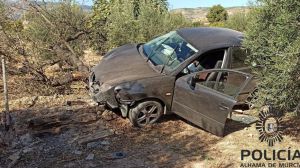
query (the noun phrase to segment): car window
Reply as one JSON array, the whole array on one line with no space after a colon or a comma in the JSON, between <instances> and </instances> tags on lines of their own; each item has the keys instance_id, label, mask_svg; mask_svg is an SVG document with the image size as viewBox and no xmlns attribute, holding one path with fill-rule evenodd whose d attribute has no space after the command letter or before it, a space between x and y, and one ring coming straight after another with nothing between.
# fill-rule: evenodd
<instances>
[{"instance_id":1,"label":"car window","mask_svg":"<svg viewBox=\"0 0 300 168\"><path fill-rule=\"evenodd\" d=\"M245 64L245 61L247 57L249 54L247 50L240 47L233 47L232 50L231 64L231 68L234 69L245 67L249 66Z\"/></svg>"},{"instance_id":2,"label":"car window","mask_svg":"<svg viewBox=\"0 0 300 168\"><path fill-rule=\"evenodd\" d=\"M181 73L181 75L191 74L192 73L201 71L209 69L221 69L223 62L225 54L225 49L220 49L216 50L210 51L209 52L202 54L199 58L195 60L185 68L183 70Z\"/></svg>"},{"instance_id":3,"label":"car window","mask_svg":"<svg viewBox=\"0 0 300 168\"><path fill-rule=\"evenodd\" d=\"M247 79L247 77L241 73L233 72L216 71L210 72L203 71L198 73L197 76L196 88L199 87L204 86L212 89L229 96L232 97L236 97L239 92L241 88Z\"/></svg>"},{"instance_id":4,"label":"car window","mask_svg":"<svg viewBox=\"0 0 300 168\"><path fill-rule=\"evenodd\" d=\"M155 65L164 65L166 69L170 70L174 70L176 68L184 61L199 51L186 41L174 31L159 37L147 43L143 46L144 53L148 58Z\"/></svg>"}]
</instances>

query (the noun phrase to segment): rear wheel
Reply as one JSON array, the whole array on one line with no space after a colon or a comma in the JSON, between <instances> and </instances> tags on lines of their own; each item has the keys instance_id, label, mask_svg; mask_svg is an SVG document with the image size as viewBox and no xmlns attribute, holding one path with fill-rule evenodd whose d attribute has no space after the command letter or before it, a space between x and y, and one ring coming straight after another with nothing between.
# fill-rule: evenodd
<instances>
[{"instance_id":1,"label":"rear wheel","mask_svg":"<svg viewBox=\"0 0 300 168\"><path fill-rule=\"evenodd\" d=\"M131 122L134 126L141 127L155 123L162 115L163 113L163 107L160 102L152 100L150 101L145 101L138 104L130 110L129 114L129 118Z\"/></svg>"}]
</instances>

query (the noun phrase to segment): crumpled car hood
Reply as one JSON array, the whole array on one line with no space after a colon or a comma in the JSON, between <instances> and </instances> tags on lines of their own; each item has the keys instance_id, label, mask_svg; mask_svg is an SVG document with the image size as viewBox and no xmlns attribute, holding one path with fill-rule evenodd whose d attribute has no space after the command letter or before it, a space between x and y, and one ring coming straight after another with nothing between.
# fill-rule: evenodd
<instances>
[{"instance_id":1,"label":"crumpled car hood","mask_svg":"<svg viewBox=\"0 0 300 168\"><path fill-rule=\"evenodd\" d=\"M92 71L94 72L95 76L95 80L104 83L112 85L114 84L118 84L129 81L158 76L161 75L153 69L146 61L146 59L141 56L138 50L137 45L132 44L128 44L115 49L110 52L102 59L101 63L94 67Z\"/></svg>"}]
</instances>

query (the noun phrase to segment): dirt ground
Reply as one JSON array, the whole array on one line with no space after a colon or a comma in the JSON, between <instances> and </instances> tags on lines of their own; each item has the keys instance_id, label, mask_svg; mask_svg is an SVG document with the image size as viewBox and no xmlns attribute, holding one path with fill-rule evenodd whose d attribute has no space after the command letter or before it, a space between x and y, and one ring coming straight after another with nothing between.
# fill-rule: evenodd
<instances>
[{"instance_id":1,"label":"dirt ground","mask_svg":"<svg viewBox=\"0 0 300 168\"><path fill-rule=\"evenodd\" d=\"M85 167L204 167L239 167L241 162L240 157L240 150L245 148L250 149L264 148L269 149L266 143L261 143L258 139L258 133L255 129L253 117L246 116L234 115L234 120L229 120L226 127L226 133L225 137L217 137L191 124L175 115L165 116L157 124L143 129L133 128L127 119L122 118L117 110L113 112L94 105L85 92L80 94L65 96L52 96L38 97L33 107L26 108L27 104L24 105L19 103L19 107L12 111L12 116L14 120L14 131L11 131L10 136L5 136L11 139L9 146L2 146L0 150L0 167ZM275 145L277 149L292 147L299 148L299 120L288 120L287 124L296 126L298 129L287 129L287 134L284 138L284 142Z\"/></svg>"},{"instance_id":2,"label":"dirt ground","mask_svg":"<svg viewBox=\"0 0 300 168\"><path fill-rule=\"evenodd\" d=\"M300 149L300 119L290 116L284 117L284 140L271 148L264 142L260 142L258 132L255 127L256 116L251 116L255 112L251 111L245 112L251 115L242 115L235 113L232 119L228 119L224 137L218 137L211 134L175 115L165 116L156 124L142 129L132 127L128 119L122 118L119 111L112 111L96 106L85 91L83 82L75 82L70 85L70 91L60 94L50 94L51 88L41 88L26 77L22 78L25 83L29 81L33 86L27 90L28 87L20 88L23 83L14 77L9 77L11 114L14 124L12 129L7 133L0 125L0 168L12 167L21 168L28 168L39 167L44 168L51 167L74 168L81 167L85 168L102 167L115 168L124 167L128 168L151 167L164 167L206 168L218 168L241 167L241 163L257 163L250 158L241 162L241 149L251 150L258 149L270 151L274 149ZM0 91L2 92L3 86L0 80ZM4 108L1 100L0 111Z\"/></svg>"}]
</instances>

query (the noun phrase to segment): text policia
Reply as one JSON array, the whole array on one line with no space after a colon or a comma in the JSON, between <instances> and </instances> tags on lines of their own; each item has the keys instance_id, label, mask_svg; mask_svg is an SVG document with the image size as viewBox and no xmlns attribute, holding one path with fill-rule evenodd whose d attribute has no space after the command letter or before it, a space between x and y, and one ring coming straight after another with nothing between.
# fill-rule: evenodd
<instances>
[{"instance_id":1,"label":"text policia","mask_svg":"<svg viewBox=\"0 0 300 168\"><path fill-rule=\"evenodd\" d=\"M269 161L273 161L277 160L282 161L299 161L300 163L300 150L287 149L283 149L281 150L270 150L272 151L264 150L241 150L241 159L242 161L248 158L256 161L262 161L264 160Z\"/></svg>"}]
</instances>

